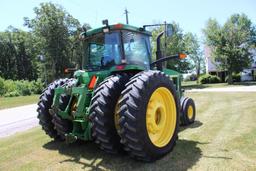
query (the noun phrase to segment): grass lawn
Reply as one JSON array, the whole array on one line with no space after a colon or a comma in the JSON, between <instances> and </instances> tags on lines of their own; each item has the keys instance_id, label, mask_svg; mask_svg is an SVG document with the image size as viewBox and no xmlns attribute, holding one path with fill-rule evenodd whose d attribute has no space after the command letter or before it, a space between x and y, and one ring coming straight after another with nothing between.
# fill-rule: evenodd
<instances>
[{"instance_id":1,"label":"grass lawn","mask_svg":"<svg viewBox=\"0 0 256 171\"><path fill-rule=\"evenodd\" d=\"M185 81L187 82L182 82L182 87L185 89L195 89L212 88L217 88L228 87L241 86L245 86L256 85L256 81L246 82L235 82L234 84L230 85L227 83L221 83L205 84L197 84L197 82L195 81Z\"/></svg>"},{"instance_id":2,"label":"grass lawn","mask_svg":"<svg viewBox=\"0 0 256 171\"><path fill-rule=\"evenodd\" d=\"M11 97L0 97L0 109L2 109L14 107L30 104L37 103L39 96L40 95L30 95L32 96L27 96Z\"/></svg>"},{"instance_id":3,"label":"grass lawn","mask_svg":"<svg viewBox=\"0 0 256 171\"><path fill-rule=\"evenodd\" d=\"M117 155L110 155L99 150L95 144L91 142L80 142L69 145L59 142L54 142L44 134L39 127L10 137L0 139L0 170L80 170L84 169L89 170L151 170L153 171L158 170L162 171L167 170L256 170L256 107L256 95L252 93L202 93L188 93L187 95L191 97L195 100L197 108L197 121L192 125L186 128L181 128L179 135L179 139L173 151L161 159L153 163L145 163L132 160L126 155L119 154Z\"/></svg>"}]
</instances>

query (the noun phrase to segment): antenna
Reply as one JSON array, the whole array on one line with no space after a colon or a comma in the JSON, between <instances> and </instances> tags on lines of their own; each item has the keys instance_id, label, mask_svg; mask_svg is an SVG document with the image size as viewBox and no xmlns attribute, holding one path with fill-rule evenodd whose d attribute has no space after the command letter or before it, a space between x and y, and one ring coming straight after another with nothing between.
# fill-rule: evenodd
<instances>
[{"instance_id":1,"label":"antenna","mask_svg":"<svg viewBox=\"0 0 256 171\"><path fill-rule=\"evenodd\" d=\"M126 7L125 9L125 13L124 13L126 16L126 24L129 24L128 15L129 12L128 11Z\"/></svg>"}]
</instances>

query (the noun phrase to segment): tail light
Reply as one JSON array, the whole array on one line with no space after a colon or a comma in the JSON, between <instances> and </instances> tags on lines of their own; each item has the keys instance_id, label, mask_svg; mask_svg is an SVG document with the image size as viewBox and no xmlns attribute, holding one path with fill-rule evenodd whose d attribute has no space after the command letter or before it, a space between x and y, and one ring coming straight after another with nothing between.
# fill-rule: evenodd
<instances>
[{"instance_id":1,"label":"tail light","mask_svg":"<svg viewBox=\"0 0 256 171\"><path fill-rule=\"evenodd\" d=\"M90 80L89 84L88 85L88 89L92 90L94 87L96 83L97 79L98 78L94 75L93 75Z\"/></svg>"}]
</instances>

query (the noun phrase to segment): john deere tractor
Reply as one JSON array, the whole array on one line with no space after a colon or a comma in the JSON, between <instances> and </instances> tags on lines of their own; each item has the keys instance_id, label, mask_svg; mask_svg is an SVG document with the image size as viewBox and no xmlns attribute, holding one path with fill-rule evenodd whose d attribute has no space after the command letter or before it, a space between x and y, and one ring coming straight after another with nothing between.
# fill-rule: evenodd
<instances>
[{"instance_id":1,"label":"john deere tractor","mask_svg":"<svg viewBox=\"0 0 256 171\"><path fill-rule=\"evenodd\" d=\"M151 32L145 30L147 26L140 28L129 25L121 24L109 25L107 20L104 20L103 27L82 32L80 38L84 43L84 52L82 68L73 72L73 78L60 79L53 82L43 91L38 104L38 117L43 130L52 138L72 143L78 140L82 140L86 141L93 140L103 150L110 153L116 153L122 151L127 151L130 156L138 160L153 161L160 158L172 150L178 138L178 129L179 125L187 125L193 123L195 119L195 104L191 98L184 97L181 88L181 77L180 73L163 67L163 62L170 60L181 60L187 56L184 54L179 54L171 56L163 57L160 46L162 35L171 36L172 28L170 24L165 24L165 30L158 35L157 40L157 45L156 60L152 62L150 42Z\"/></svg>"}]
</instances>

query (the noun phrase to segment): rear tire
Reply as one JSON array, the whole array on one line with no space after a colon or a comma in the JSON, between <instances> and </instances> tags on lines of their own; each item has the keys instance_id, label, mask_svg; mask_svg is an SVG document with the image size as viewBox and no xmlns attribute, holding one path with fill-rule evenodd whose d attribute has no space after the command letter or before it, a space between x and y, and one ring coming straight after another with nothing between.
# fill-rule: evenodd
<instances>
[{"instance_id":1,"label":"rear tire","mask_svg":"<svg viewBox=\"0 0 256 171\"><path fill-rule=\"evenodd\" d=\"M183 102L182 103L181 110L181 114L180 118L181 124L182 126L186 126L191 124L194 123L196 115L196 111L195 104L193 100L194 99L189 98L185 98Z\"/></svg>"},{"instance_id":2,"label":"rear tire","mask_svg":"<svg viewBox=\"0 0 256 171\"><path fill-rule=\"evenodd\" d=\"M179 104L175 89L171 80L164 73L157 71L145 71L139 73L132 78L130 80L126 85L125 89L121 94L121 100L119 101L120 109L120 119L119 121L121 129L120 133L121 137L121 142L124 144L125 148L133 158L145 161L153 161L159 159L172 150L176 143L178 131L178 118Z\"/></svg>"},{"instance_id":3,"label":"rear tire","mask_svg":"<svg viewBox=\"0 0 256 171\"><path fill-rule=\"evenodd\" d=\"M116 153L122 150L122 145L120 142L120 137L117 130L118 128L118 119L116 123L115 120L116 114L117 106L117 102L120 96L121 92L125 87L125 83L127 83L130 77L128 74L124 74L120 75L114 75L107 78L101 83L99 85L95 90L90 109L90 118L92 122L92 135L95 139L95 141L99 146L103 150L109 153Z\"/></svg>"},{"instance_id":4,"label":"rear tire","mask_svg":"<svg viewBox=\"0 0 256 171\"><path fill-rule=\"evenodd\" d=\"M48 85L48 87L44 90L39 99L37 111L38 113L39 124L43 127L42 128L45 132L48 135L52 138L59 141L60 137L54 127L54 125L52 122L53 117L52 116L49 112L49 108L50 109L53 102L54 93L54 89L58 87L63 85L66 81L68 79L59 79Z\"/></svg>"}]
</instances>

